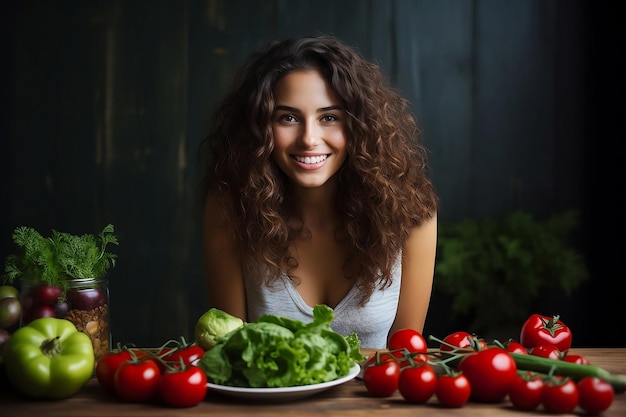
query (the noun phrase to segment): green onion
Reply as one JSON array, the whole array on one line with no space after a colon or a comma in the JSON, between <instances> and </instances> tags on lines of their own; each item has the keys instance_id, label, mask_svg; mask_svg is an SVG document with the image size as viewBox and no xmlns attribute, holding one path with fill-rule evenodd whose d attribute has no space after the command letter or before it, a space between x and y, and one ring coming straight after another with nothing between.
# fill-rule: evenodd
<instances>
[{"instance_id":1,"label":"green onion","mask_svg":"<svg viewBox=\"0 0 626 417\"><path fill-rule=\"evenodd\" d=\"M552 372L554 374L570 377L576 381L588 376L600 378L610 383L617 394L626 391L626 375L615 375L610 373L606 370L597 366L572 363L567 361L550 359L527 354L510 353L516 363L518 370L522 370L538 372L547 374Z\"/></svg>"}]
</instances>

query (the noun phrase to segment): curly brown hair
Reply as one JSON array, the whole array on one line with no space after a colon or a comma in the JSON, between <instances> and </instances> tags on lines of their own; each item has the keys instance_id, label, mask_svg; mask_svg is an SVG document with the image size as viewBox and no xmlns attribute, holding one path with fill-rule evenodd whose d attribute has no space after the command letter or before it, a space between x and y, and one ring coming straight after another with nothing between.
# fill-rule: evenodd
<instances>
[{"instance_id":1,"label":"curly brown hair","mask_svg":"<svg viewBox=\"0 0 626 417\"><path fill-rule=\"evenodd\" d=\"M284 75L295 70L318 70L332 87L348 117L346 127L348 159L338 173L339 189L336 198L336 208L343 225L337 234L348 244L350 256L344 267L346 277L354 279L362 294L362 302L366 301L377 287L383 288L391 283L391 273L411 229L436 214L438 200L428 173L427 152L420 140L420 132L406 100L388 82L377 65L364 59L356 50L332 36L321 35L310 37L292 38L267 44L252 54L236 74L232 90L216 112L214 130L203 142L201 153L206 159L203 194L211 193L218 198L235 236L243 249L244 263L263 265L269 269L270 280L276 279L287 266L287 274L297 267L297 260L290 255L293 242L307 232L293 219L301 219L289 196L289 181L271 157L273 147L272 120L275 86Z\"/></svg>"}]
</instances>

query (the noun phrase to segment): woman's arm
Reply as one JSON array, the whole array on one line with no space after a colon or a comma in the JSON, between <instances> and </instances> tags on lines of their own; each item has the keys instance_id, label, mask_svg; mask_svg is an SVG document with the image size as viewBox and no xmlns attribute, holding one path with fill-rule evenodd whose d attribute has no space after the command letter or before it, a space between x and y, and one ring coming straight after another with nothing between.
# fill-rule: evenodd
<instances>
[{"instance_id":1,"label":"woman's arm","mask_svg":"<svg viewBox=\"0 0 626 417\"><path fill-rule=\"evenodd\" d=\"M395 321L390 331L390 336L394 331L404 328L411 328L422 332L429 306L433 283L437 238L437 219L436 215L412 230L403 252L402 265L402 276L398 308Z\"/></svg>"},{"instance_id":2,"label":"woman's arm","mask_svg":"<svg viewBox=\"0 0 626 417\"><path fill-rule=\"evenodd\" d=\"M210 305L242 319L247 320L246 308L245 289L242 268L237 252L237 246L228 222L217 205L215 198L208 196L205 206L203 229L204 257L208 285Z\"/></svg>"}]
</instances>

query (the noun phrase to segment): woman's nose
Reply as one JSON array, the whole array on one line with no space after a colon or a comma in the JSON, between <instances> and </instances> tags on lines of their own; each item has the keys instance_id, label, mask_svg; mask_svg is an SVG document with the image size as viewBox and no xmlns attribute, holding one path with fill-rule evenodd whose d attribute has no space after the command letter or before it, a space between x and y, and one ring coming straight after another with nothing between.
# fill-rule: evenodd
<instances>
[{"instance_id":1,"label":"woman's nose","mask_svg":"<svg viewBox=\"0 0 626 417\"><path fill-rule=\"evenodd\" d=\"M321 137L321 130L319 126L315 123L311 122L308 122L303 125L301 134L299 139L301 143L307 147L312 147L316 145L320 141Z\"/></svg>"}]
</instances>

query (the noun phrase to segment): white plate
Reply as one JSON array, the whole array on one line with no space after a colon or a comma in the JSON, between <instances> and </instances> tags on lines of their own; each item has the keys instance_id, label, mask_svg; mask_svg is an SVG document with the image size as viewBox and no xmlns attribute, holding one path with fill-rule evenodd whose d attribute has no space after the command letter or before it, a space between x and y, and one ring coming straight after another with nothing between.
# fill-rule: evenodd
<instances>
[{"instance_id":1,"label":"white plate","mask_svg":"<svg viewBox=\"0 0 626 417\"><path fill-rule=\"evenodd\" d=\"M293 400L307 397L344 383L353 379L358 375L361 369L359 364L355 364L350 370L348 374L344 376L334 380L322 383L301 386L297 386L277 388L249 388L220 385L207 382L208 392L216 392L233 397L249 399L250 400L275 401L280 401Z\"/></svg>"}]
</instances>

